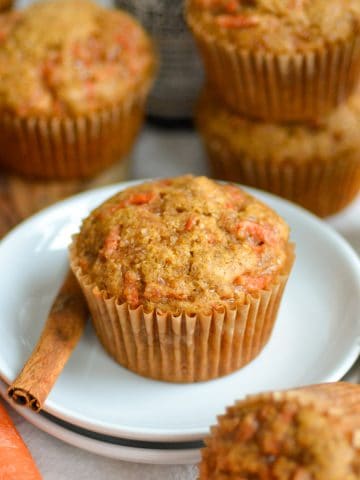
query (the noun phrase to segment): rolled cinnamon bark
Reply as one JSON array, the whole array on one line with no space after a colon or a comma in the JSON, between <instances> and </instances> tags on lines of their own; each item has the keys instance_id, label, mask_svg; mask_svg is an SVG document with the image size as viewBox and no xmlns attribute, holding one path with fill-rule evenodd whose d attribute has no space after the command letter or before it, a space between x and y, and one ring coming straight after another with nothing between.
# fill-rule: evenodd
<instances>
[{"instance_id":1,"label":"rolled cinnamon bark","mask_svg":"<svg viewBox=\"0 0 360 480\"><path fill-rule=\"evenodd\" d=\"M274 392L251 396L227 409L226 415L219 417L217 426L213 427L202 454L202 461L200 467L200 480L246 480L250 479L283 480L360 480L360 385L340 383L307 387L292 391Z\"/></svg>"},{"instance_id":2,"label":"rolled cinnamon bark","mask_svg":"<svg viewBox=\"0 0 360 480\"><path fill-rule=\"evenodd\" d=\"M8 390L8 394L17 404L26 406L37 412L40 411L47 397L83 333L88 314L87 304L76 279L73 274L69 272L53 304L40 338L31 355L18 376Z\"/></svg>"}]
</instances>

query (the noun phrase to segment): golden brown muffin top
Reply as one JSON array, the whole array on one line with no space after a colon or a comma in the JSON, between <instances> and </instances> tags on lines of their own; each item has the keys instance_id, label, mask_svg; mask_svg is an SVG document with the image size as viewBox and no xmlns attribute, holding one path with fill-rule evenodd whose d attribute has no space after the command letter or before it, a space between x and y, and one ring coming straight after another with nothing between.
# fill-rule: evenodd
<instances>
[{"instance_id":1,"label":"golden brown muffin top","mask_svg":"<svg viewBox=\"0 0 360 480\"><path fill-rule=\"evenodd\" d=\"M220 304L244 301L244 294L265 289L277 279L287 265L289 230L284 221L272 210L235 186L218 184L204 177L183 176L139 185L120 192L95 210L84 221L79 234L76 238L73 252L82 270L98 288L109 296L118 298L119 302L127 302L133 307L143 304L147 307L174 311L185 310L189 311L208 310Z\"/></svg>"},{"instance_id":2,"label":"golden brown muffin top","mask_svg":"<svg viewBox=\"0 0 360 480\"><path fill-rule=\"evenodd\" d=\"M214 36L219 40L224 41L245 49L270 51L274 53L299 52L323 48L326 44L349 39L360 30L360 2L356 0L188 0L188 19L190 24Z\"/></svg>"},{"instance_id":3,"label":"golden brown muffin top","mask_svg":"<svg viewBox=\"0 0 360 480\"><path fill-rule=\"evenodd\" d=\"M114 105L146 85L151 78L154 65L153 48L150 40L140 25L129 15L120 11L105 9L88 0L50 0L36 3L24 10L0 16L0 110L10 111L22 116L63 115L75 115L91 112Z\"/></svg>"},{"instance_id":4,"label":"golden brown muffin top","mask_svg":"<svg viewBox=\"0 0 360 480\"><path fill-rule=\"evenodd\" d=\"M197 108L197 121L199 129L205 136L207 142L213 142L214 146L229 149L236 154L248 156L253 159L259 161L271 160L279 163L288 161L302 163L317 161L330 162L335 158L353 156L360 148L359 126L360 122L360 91L351 97L330 115L309 125L297 124L279 124L254 121L230 112L219 103L209 90L203 92Z\"/></svg>"},{"instance_id":5,"label":"golden brown muffin top","mask_svg":"<svg viewBox=\"0 0 360 480\"><path fill-rule=\"evenodd\" d=\"M351 438L343 428L339 414L330 414L332 404L320 402L311 394L293 392L287 394L261 395L239 402L218 419L218 424L211 430L211 434L205 442L206 446L202 453L202 461L200 467L200 480L249 480L256 479L279 480L358 480L360 476L359 451Z\"/></svg>"}]
</instances>

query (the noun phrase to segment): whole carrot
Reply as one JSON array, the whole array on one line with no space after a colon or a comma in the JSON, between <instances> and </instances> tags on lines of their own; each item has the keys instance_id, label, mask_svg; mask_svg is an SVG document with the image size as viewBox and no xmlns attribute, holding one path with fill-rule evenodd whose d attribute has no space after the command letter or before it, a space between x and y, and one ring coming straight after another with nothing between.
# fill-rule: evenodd
<instances>
[{"instance_id":1,"label":"whole carrot","mask_svg":"<svg viewBox=\"0 0 360 480\"><path fill-rule=\"evenodd\" d=\"M4 407L0 403L0 480L41 480L41 476L30 453L16 429Z\"/></svg>"}]
</instances>

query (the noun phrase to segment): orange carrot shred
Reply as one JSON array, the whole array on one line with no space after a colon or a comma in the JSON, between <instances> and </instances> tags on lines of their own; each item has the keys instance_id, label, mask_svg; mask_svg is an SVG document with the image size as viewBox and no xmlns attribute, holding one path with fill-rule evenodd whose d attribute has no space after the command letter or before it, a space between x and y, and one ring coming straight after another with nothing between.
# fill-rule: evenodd
<instances>
[{"instance_id":1,"label":"orange carrot shred","mask_svg":"<svg viewBox=\"0 0 360 480\"><path fill-rule=\"evenodd\" d=\"M41 476L29 451L16 429L4 407L0 404L0 478L5 480L41 480Z\"/></svg>"},{"instance_id":2,"label":"orange carrot shred","mask_svg":"<svg viewBox=\"0 0 360 480\"><path fill-rule=\"evenodd\" d=\"M218 16L216 20L219 25L225 28L246 28L255 27L258 23L258 19L254 17L242 15L230 15L224 14Z\"/></svg>"},{"instance_id":3,"label":"orange carrot shred","mask_svg":"<svg viewBox=\"0 0 360 480\"><path fill-rule=\"evenodd\" d=\"M259 224L255 222L245 220L235 225L235 231L238 238L246 240L250 242L254 248L259 248L266 244L271 245L275 245L277 241L277 237L276 233L271 225L265 224Z\"/></svg>"},{"instance_id":4,"label":"orange carrot shred","mask_svg":"<svg viewBox=\"0 0 360 480\"><path fill-rule=\"evenodd\" d=\"M149 203L153 200L154 200L156 196L155 192L149 191L147 192L137 193L132 195L127 199L127 203L131 205L140 205Z\"/></svg>"},{"instance_id":5,"label":"orange carrot shred","mask_svg":"<svg viewBox=\"0 0 360 480\"><path fill-rule=\"evenodd\" d=\"M105 256L105 257L110 256L116 251L119 241L119 228L120 227L116 226L111 229L109 233L105 239L103 248L101 253Z\"/></svg>"},{"instance_id":6,"label":"orange carrot shred","mask_svg":"<svg viewBox=\"0 0 360 480\"><path fill-rule=\"evenodd\" d=\"M191 231L193 228L196 222L196 217L193 215L191 215L188 219L185 226L185 230L187 231Z\"/></svg>"},{"instance_id":7,"label":"orange carrot shred","mask_svg":"<svg viewBox=\"0 0 360 480\"><path fill-rule=\"evenodd\" d=\"M132 271L126 271L124 277L124 295L126 299L129 304L134 307L138 306L139 302L139 293L138 286L139 282L138 277L136 273Z\"/></svg>"},{"instance_id":8,"label":"orange carrot shred","mask_svg":"<svg viewBox=\"0 0 360 480\"><path fill-rule=\"evenodd\" d=\"M270 275L254 276L253 276L245 274L240 276L239 276L234 279L233 283L238 286L242 286L248 290L260 290L266 288L268 284L270 279Z\"/></svg>"},{"instance_id":9,"label":"orange carrot shred","mask_svg":"<svg viewBox=\"0 0 360 480\"><path fill-rule=\"evenodd\" d=\"M238 10L239 5L238 4L237 0L229 0L226 5L225 7L228 12L231 13L236 13Z\"/></svg>"}]
</instances>

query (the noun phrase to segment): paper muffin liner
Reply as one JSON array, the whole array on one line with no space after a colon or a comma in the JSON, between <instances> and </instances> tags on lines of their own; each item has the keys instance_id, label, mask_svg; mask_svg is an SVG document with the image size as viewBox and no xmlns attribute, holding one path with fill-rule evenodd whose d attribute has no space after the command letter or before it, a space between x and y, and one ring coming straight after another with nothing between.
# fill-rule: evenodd
<instances>
[{"instance_id":1,"label":"paper muffin liner","mask_svg":"<svg viewBox=\"0 0 360 480\"><path fill-rule=\"evenodd\" d=\"M74 248L70 246L70 263L87 300L96 334L106 351L122 366L144 377L171 382L188 383L209 380L232 373L247 364L259 354L268 341L272 332L281 299L294 259L293 250L289 249L289 265L278 281L267 290L261 291L256 295L246 295L243 303L239 303L233 307L209 308L209 312L189 314L183 311L177 313L163 312L157 309L149 310L141 306L134 310L126 303L119 304L116 298L107 298L106 294L99 291L94 283L82 272L75 255Z\"/></svg>"},{"instance_id":2,"label":"paper muffin liner","mask_svg":"<svg viewBox=\"0 0 360 480\"><path fill-rule=\"evenodd\" d=\"M120 160L128 153L134 142L143 121L145 101L148 87L140 94L132 95L125 101L110 108L87 115L81 115L76 117L20 118L14 114L4 114L0 116L0 166L14 173L32 178L53 179L74 179L92 176L109 165Z\"/></svg>"},{"instance_id":3,"label":"paper muffin liner","mask_svg":"<svg viewBox=\"0 0 360 480\"><path fill-rule=\"evenodd\" d=\"M323 160L314 158L312 162L303 163L289 160L283 161L277 161L272 159L256 160L239 152L234 152L228 144L220 139L209 138L203 133L203 138L213 176L219 179L240 183L271 192L294 202L322 217L334 214L349 205L359 192L360 188L360 153L347 154L346 156Z\"/></svg>"},{"instance_id":4,"label":"paper muffin liner","mask_svg":"<svg viewBox=\"0 0 360 480\"><path fill-rule=\"evenodd\" d=\"M200 468L200 478L207 478L211 468L211 461L214 450L212 442L224 424L226 430L227 420L238 412L242 408L247 409L251 406L255 406L266 413L266 406L285 402L295 404L300 408L309 408L327 419L327 435L333 430L338 433L340 432L349 443L355 454L354 458L358 459L360 454L360 385L339 382L335 383L308 386L291 390L267 392L249 396L227 408L225 414L218 416L218 424L212 427L210 435L205 440L205 447L202 451L202 462ZM257 442L256 437L253 441Z\"/></svg>"},{"instance_id":5,"label":"paper muffin liner","mask_svg":"<svg viewBox=\"0 0 360 480\"><path fill-rule=\"evenodd\" d=\"M315 51L292 54L275 54L268 52L240 50L233 45L222 42L192 21L190 15L188 21L197 42L204 64L209 84L231 110L250 117L270 121L297 121L312 120L327 114L345 100L355 90L360 74L360 35L346 41L334 43Z\"/></svg>"}]
</instances>

